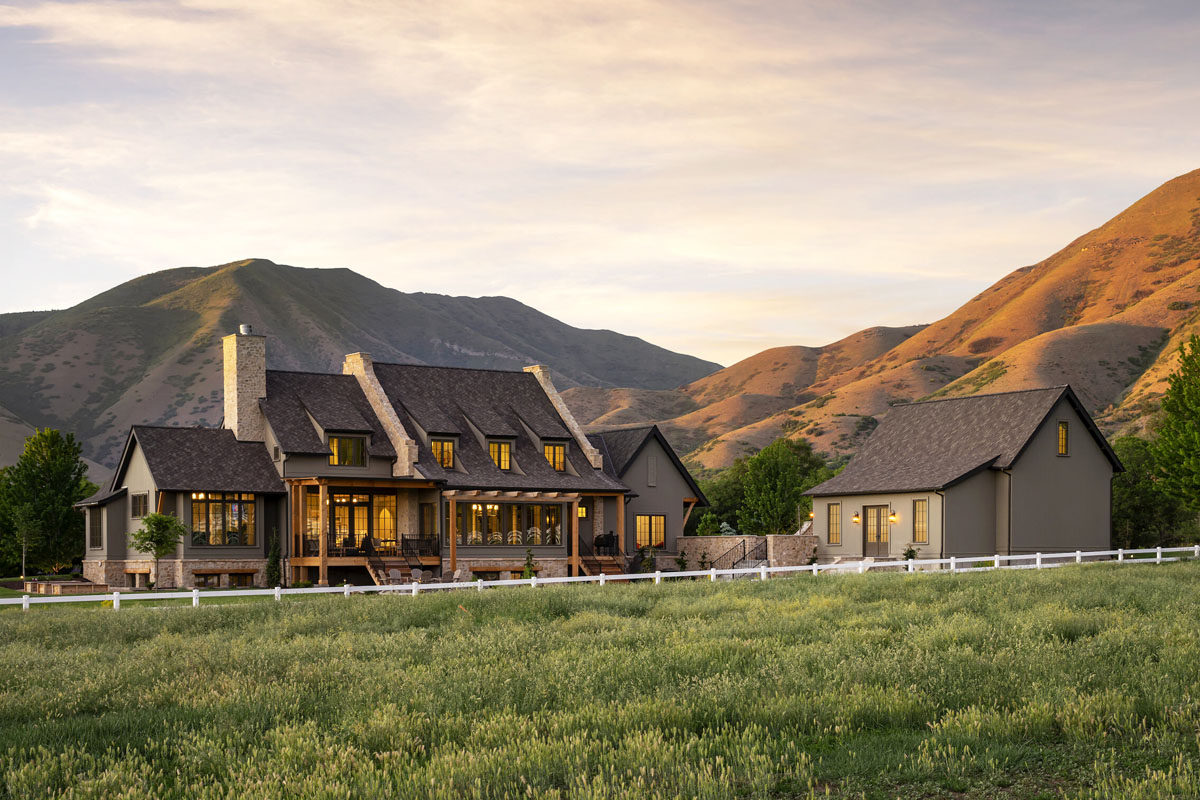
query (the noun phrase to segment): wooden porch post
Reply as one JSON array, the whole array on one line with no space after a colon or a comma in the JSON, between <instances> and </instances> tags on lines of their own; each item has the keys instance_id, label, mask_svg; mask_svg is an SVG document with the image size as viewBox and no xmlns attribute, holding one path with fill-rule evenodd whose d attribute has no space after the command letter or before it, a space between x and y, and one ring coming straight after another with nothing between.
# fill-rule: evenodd
<instances>
[{"instance_id":1,"label":"wooden porch post","mask_svg":"<svg viewBox=\"0 0 1200 800\"><path fill-rule=\"evenodd\" d=\"M457 539L457 525L456 502L454 499L449 499L449 525L450 569L452 573L457 570L457 553L456 549Z\"/></svg>"},{"instance_id":2,"label":"wooden porch post","mask_svg":"<svg viewBox=\"0 0 1200 800\"><path fill-rule=\"evenodd\" d=\"M579 551L579 517L578 512L579 506L579 499L575 499L571 505L571 524L572 546L572 558L570 563L573 568L572 575L579 576L581 571L581 561Z\"/></svg>"},{"instance_id":3,"label":"wooden porch post","mask_svg":"<svg viewBox=\"0 0 1200 800\"><path fill-rule=\"evenodd\" d=\"M619 551L623 559L626 553L625 497L624 494L618 494L616 499L617 511L617 531Z\"/></svg>"},{"instance_id":4,"label":"wooden porch post","mask_svg":"<svg viewBox=\"0 0 1200 800\"><path fill-rule=\"evenodd\" d=\"M322 482L319 486L319 529L318 533L319 539L319 573L318 586L328 586L328 537L329 523L328 486Z\"/></svg>"}]
</instances>

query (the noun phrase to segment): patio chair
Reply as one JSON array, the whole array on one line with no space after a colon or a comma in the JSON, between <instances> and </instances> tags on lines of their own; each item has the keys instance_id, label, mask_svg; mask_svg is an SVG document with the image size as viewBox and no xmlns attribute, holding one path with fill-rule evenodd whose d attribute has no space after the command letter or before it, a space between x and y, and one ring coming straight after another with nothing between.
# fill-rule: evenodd
<instances>
[{"instance_id":1,"label":"patio chair","mask_svg":"<svg viewBox=\"0 0 1200 800\"><path fill-rule=\"evenodd\" d=\"M425 574L423 570L419 568L413 568L411 571L411 578L413 582L419 583L423 581Z\"/></svg>"},{"instance_id":2,"label":"patio chair","mask_svg":"<svg viewBox=\"0 0 1200 800\"><path fill-rule=\"evenodd\" d=\"M397 569L390 569L388 572L388 581L389 585L399 585L404 583L404 577L402 572Z\"/></svg>"}]
</instances>

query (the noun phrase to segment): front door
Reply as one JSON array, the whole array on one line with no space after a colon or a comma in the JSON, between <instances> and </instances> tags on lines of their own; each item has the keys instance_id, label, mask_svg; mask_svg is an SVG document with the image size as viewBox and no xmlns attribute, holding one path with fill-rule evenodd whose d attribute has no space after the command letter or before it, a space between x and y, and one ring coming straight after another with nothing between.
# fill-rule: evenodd
<instances>
[{"instance_id":1,"label":"front door","mask_svg":"<svg viewBox=\"0 0 1200 800\"><path fill-rule=\"evenodd\" d=\"M889 550L889 538L888 506L868 506L864 508L863 524L864 547L863 552L865 557L887 557Z\"/></svg>"},{"instance_id":2,"label":"front door","mask_svg":"<svg viewBox=\"0 0 1200 800\"><path fill-rule=\"evenodd\" d=\"M336 552L340 554L347 554L356 552L362 548L364 539L370 535L369 525L370 515L370 496L365 494L334 494L332 498L333 514L331 515L330 552Z\"/></svg>"}]
</instances>

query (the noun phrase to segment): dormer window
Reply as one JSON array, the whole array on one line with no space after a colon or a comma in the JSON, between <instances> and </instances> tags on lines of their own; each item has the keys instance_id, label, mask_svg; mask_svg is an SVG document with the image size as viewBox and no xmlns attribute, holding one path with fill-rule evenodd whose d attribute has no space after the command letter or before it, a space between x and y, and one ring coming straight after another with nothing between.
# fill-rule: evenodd
<instances>
[{"instance_id":1,"label":"dormer window","mask_svg":"<svg viewBox=\"0 0 1200 800\"><path fill-rule=\"evenodd\" d=\"M365 466L365 441L364 437L331 436L329 440L330 454L328 463L332 466L343 466L360 467Z\"/></svg>"},{"instance_id":2,"label":"dormer window","mask_svg":"<svg viewBox=\"0 0 1200 800\"><path fill-rule=\"evenodd\" d=\"M566 445L562 443L544 443L544 453L548 462L555 470L560 472L565 470L565 465Z\"/></svg>"},{"instance_id":3,"label":"dormer window","mask_svg":"<svg viewBox=\"0 0 1200 800\"><path fill-rule=\"evenodd\" d=\"M445 469L454 469L454 441L449 439L431 439L430 444L434 457L438 464Z\"/></svg>"},{"instance_id":4,"label":"dormer window","mask_svg":"<svg viewBox=\"0 0 1200 800\"><path fill-rule=\"evenodd\" d=\"M500 469L506 471L510 470L511 466L511 457L512 443L507 441L492 441L488 443L489 453L495 465Z\"/></svg>"}]
</instances>

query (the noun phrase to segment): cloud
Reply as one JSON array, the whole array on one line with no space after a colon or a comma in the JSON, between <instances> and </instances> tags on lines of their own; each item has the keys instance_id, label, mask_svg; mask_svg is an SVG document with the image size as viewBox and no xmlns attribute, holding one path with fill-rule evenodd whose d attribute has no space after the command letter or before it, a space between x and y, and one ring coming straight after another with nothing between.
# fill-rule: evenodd
<instances>
[{"instance_id":1,"label":"cloud","mask_svg":"<svg viewBox=\"0 0 1200 800\"><path fill-rule=\"evenodd\" d=\"M17 278L7 301L13 310L44 305L48 287L74 300L146 270L259 256L302 266L349 266L397 289L512 296L575 324L611 328L726 362L775 344L821 344L871 324L925 321L952 308L1011 269L1040 259L1169 177L1192 168L1200 121L1196 12L1185 7L1129 12L1121 6L917 4L898 14L891 4L699 3L680 0L584 0L580 2L179 2L81 0L0 7L0 68L48 89L36 97L0 88L0 211L20 238L12 253L52 266L52 274Z\"/></svg>"}]
</instances>

